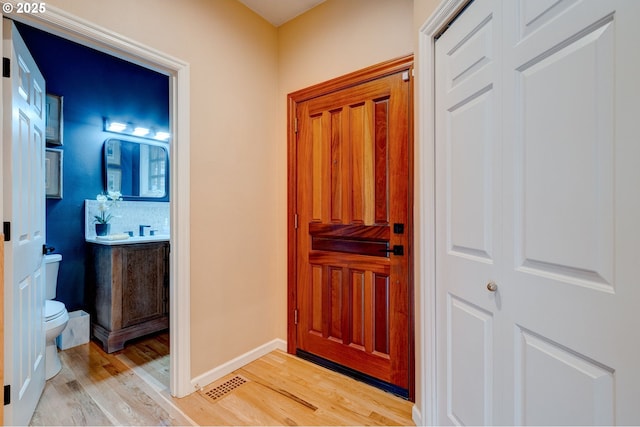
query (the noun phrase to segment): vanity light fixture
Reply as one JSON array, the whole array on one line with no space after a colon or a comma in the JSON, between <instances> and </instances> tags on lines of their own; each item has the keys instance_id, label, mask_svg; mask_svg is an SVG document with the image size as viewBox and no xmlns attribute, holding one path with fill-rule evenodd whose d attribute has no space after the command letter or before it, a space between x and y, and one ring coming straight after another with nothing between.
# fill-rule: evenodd
<instances>
[{"instance_id":1,"label":"vanity light fixture","mask_svg":"<svg viewBox=\"0 0 640 427\"><path fill-rule=\"evenodd\" d=\"M169 139L170 135L168 132L163 132L159 131L161 132L156 132L153 138L162 141L166 141Z\"/></svg>"},{"instance_id":2,"label":"vanity light fixture","mask_svg":"<svg viewBox=\"0 0 640 427\"><path fill-rule=\"evenodd\" d=\"M132 133L134 136L138 136L142 137L147 136L150 132L150 130L146 128L140 127L135 127Z\"/></svg>"},{"instance_id":3,"label":"vanity light fixture","mask_svg":"<svg viewBox=\"0 0 640 427\"><path fill-rule=\"evenodd\" d=\"M123 132L126 128L127 130L127 124L118 122L111 122L105 121L105 130L112 132Z\"/></svg>"},{"instance_id":4,"label":"vanity light fixture","mask_svg":"<svg viewBox=\"0 0 640 427\"><path fill-rule=\"evenodd\" d=\"M165 142L169 140L170 136L170 133L163 131L159 131L135 125L134 123L128 122L127 123L123 122L112 121L107 118L104 118L104 131L146 138Z\"/></svg>"}]
</instances>

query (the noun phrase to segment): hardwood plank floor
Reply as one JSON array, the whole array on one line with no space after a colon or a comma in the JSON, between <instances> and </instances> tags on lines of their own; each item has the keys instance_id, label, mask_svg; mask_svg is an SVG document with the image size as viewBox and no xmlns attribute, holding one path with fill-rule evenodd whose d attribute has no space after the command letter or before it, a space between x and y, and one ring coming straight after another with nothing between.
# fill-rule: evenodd
<instances>
[{"instance_id":1,"label":"hardwood plank floor","mask_svg":"<svg viewBox=\"0 0 640 427\"><path fill-rule=\"evenodd\" d=\"M30 425L292 425L413 425L411 418L412 403L372 387L280 351L274 351L193 394L181 399L171 397L168 390L169 378L169 335L164 333L128 344L123 351L107 354L94 342L59 352L64 366L59 374L48 381Z\"/></svg>"}]
</instances>

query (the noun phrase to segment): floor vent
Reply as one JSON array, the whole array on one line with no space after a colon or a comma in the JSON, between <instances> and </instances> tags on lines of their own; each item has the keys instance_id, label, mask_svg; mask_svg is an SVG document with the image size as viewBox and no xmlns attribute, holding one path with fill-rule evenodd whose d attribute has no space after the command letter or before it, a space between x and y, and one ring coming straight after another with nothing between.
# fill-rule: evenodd
<instances>
[{"instance_id":1,"label":"floor vent","mask_svg":"<svg viewBox=\"0 0 640 427\"><path fill-rule=\"evenodd\" d=\"M223 383L209 390L205 393L207 397L213 400L219 399L223 397L227 394L240 386L244 384L249 381L240 376L236 376Z\"/></svg>"}]
</instances>

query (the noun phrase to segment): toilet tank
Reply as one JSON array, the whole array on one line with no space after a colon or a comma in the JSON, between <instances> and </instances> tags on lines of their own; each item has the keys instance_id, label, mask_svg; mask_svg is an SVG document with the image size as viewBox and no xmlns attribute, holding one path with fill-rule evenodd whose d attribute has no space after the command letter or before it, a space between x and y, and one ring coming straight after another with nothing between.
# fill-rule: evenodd
<instances>
[{"instance_id":1,"label":"toilet tank","mask_svg":"<svg viewBox=\"0 0 640 427\"><path fill-rule=\"evenodd\" d=\"M59 267L62 257L60 254L50 254L44 255L45 271L45 299L50 300L55 299L56 295L57 282Z\"/></svg>"}]
</instances>

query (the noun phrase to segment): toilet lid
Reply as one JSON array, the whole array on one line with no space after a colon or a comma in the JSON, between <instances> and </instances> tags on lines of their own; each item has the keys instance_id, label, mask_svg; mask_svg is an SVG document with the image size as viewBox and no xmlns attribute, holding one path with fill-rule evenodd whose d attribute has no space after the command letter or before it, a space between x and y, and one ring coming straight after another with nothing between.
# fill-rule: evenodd
<instances>
[{"instance_id":1,"label":"toilet lid","mask_svg":"<svg viewBox=\"0 0 640 427\"><path fill-rule=\"evenodd\" d=\"M65 306L62 302L50 300L45 300L45 322L56 318L63 314L65 310Z\"/></svg>"}]
</instances>

